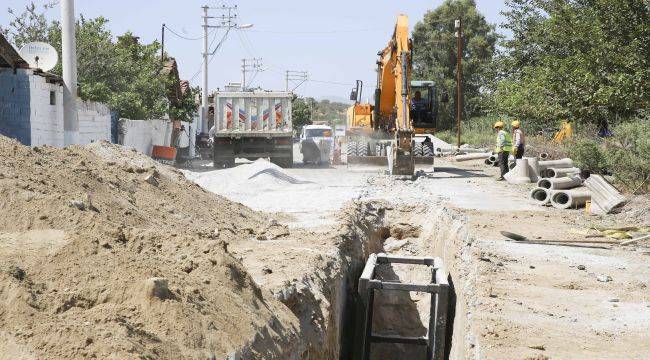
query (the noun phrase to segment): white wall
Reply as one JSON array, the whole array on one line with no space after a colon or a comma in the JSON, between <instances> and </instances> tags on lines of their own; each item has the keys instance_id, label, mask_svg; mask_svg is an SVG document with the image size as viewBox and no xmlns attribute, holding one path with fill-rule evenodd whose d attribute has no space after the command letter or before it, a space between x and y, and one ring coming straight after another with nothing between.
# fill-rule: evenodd
<instances>
[{"instance_id":1,"label":"white wall","mask_svg":"<svg viewBox=\"0 0 650 360\"><path fill-rule=\"evenodd\" d=\"M41 76L32 74L29 76L30 84L30 105L31 113L30 117L31 133L31 146L52 145L50 146L64 147L63 105L63 87L58 84L47 83L45 78ZM50 99L50 92L54 92L55 96L55 103L51 106Z\"/></svg>"},{"instance_id":2,"label":"white wall","mask_svg":"<svg viewBox=\"0 0 650 360\"><path fill-rule=\"evenodd\" d=\"M102 103L90 102L78 100L77 102L79 122L79 144L84 145L101 140L110 141L111 139L111 120L110 109Z\"/></svg>"},{"instance_id":3,"label":"white wall","mask_svg":"<svg viewBox=\"0 0 650 360\"><path fill-rule=\"evenodd\" d=\"M133 148L150 156L154 145L163 146L170 146L172 130L173 126L170 120L140 120L120 119L120 144Z\"/></svg>"}]
</instances>

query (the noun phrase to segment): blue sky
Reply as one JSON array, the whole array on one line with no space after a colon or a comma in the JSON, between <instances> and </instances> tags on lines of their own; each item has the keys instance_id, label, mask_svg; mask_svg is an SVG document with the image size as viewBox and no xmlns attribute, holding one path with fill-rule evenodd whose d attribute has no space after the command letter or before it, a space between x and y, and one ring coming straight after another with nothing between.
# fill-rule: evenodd
<instances>
[{"instance_id":1,"label":"blue sky","mask_svg":"<svg viewBox=\"0 0 650 360\"><path fill-rule=\"evenodd\" d=\"M210 88L222 87L227 82L241 82L241 58L261 57L266 71L256 74L252 85L281 91L284 87L284 69L308 71L312 80L295 91L301 95L335 99L346 98L355 80L362 79L368 87L376 82L374 71L377 51L384 47L391 34L397 14L402 13L409 15L411 26L421 19L426 11L440 5L443 0L427 1L405 0L332 0L326 1L272 0L244 0L227 2L211 0L161 0L157 1L133 0L76 0L76 11L90 18L102 15L110 20L109 27L115 36L130 30L147 43L160 38L161 24L165 23L173 30L186 37L197 38L202 35L201 20L202 6L238 5L238 23L254 23L253 29L232 31L210 65ZM166 50L178 60L181 77L186 80L195 75L193 85L201 84L201 75L196 73L201 69L202 41L183 40L168 32L166 36ZM477 5L489 22L499 24L502 20L500 13L505 7L503 0L477 0ZM18 9L28 4L28 0L3 0L0 16L0 23L6 25L9 20L6 7ZM48 12L48 17L58 20L59 10L58 6ZM220 37L224 34L221 30L212 36ZM41 5L45 0L36 0ZM371 92L365 91L364 98Z\"/></svg>"}]
</instances>

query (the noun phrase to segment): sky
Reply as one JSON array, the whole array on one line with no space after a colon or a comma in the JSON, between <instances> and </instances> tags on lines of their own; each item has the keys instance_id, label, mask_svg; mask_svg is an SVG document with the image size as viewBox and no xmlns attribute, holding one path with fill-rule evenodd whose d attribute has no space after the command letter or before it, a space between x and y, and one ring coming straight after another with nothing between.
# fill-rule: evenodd
<instances>
[{"instance_id":1,"label":"sky","mask_svg":"<svg viewBox=\"0 0 650 360\"><path fill-rule=\"evenodd\" d=\"M347 98L356 79L364 80L365 86L364 99L370 95L370 87L376 82L375 69L376 54L389 41L398 13L408 14L411 28L430 10L441 4L443 0L426 1L414 0L333 0L326 1L288 0L235 0L227 1L205 0L76 0L75 12L89 18L103 16L109 20L109 28L115 36L130 30L146 43L161 39L161 27L164 22L171 30L184 37L192 39L202 38L202 6L219 7L223 5L237 5L237 23L254 25L251 29L231 30L209 65L209 86L211 91L230 82L242 82L242 58L262 58L262 72L247 74L250 86L273 90L285 90L285 70L307 71L310 79L295 90L298 95L342 101ZM165 46L167 53L177 59L181 78L190 79L193 85L202 85L202 40L186 40L166 31ZM490 23L502 23L500 12L505 9L504 0L477 0L478 9ZM0 12L0 24L5 25L11 20L5 8L22 9L30 0L4 0ZM225 29L215 29L209 36L210 42L216 45L223 37ZM59 19L59 7L57 6L46 13L49 19ZM222 15L220 10L209 10L212 16ZM44 4L47 0L35 0L35 4ZM218 19L212 19L214 25Z\"/></svg>"}]
</instances>

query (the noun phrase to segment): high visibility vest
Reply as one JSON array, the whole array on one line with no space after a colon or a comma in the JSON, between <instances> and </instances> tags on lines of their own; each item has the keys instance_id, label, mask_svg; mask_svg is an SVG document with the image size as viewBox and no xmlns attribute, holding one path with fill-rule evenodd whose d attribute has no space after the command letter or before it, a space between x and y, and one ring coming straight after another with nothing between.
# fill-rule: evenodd
<instances>
[{"instance_id":1,"label":"high visibility vest","mask_svg":"<svg viewBox=\"0 0 650 360\"><path fill-rule=\"evenodd\" d=\"M497 152L497 153L502 151L507 152L511 152L513 148L512 145L512 141L511 134L503 130L504 134L504 140L501 148L499 148L498 144L495 148L495 152ZM499 137L500 133L501 132L497 133L496 144L500 143L499 142Z\"/></svg>"}]
</instances>

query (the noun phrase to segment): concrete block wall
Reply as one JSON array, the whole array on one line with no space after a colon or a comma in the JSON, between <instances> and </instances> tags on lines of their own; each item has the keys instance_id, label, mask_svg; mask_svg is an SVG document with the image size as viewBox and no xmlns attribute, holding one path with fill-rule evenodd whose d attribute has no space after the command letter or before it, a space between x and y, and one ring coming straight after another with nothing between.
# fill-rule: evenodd
<instances>
[{"instance_id":1,"label":"concrete block wall","mask_svg":"<svg viewBox=\"0 0 650 360\"><path fill-rule=\"evenodd\" d=\"M26 145L31 145L31 130L30 119L31 115L30 102L31 93L30 88L29 70L17 69L15 73L12 68L0 68L0 134L17 140Z\"/></svg>"},{"instance_id":2,"label":"concrete block wall","mask_svg":"<svg viewBox=\"0 0 650 360\"><path fill-rule=\"evenodd\" d=\"M58 84L48 83L45 77L36 74L30 69L18 69L2 68L0 72L0 134L19 140L23 145L34 146L48 145L60 147L64 146L63 103L63 87ZM80 131L79 138L81 146L96 141L104 140L111 141L111 119L110 110L105 105L91 102L86 102L79 100L77 105Z\"/></svg>"},{"instance_id":3,"label":"concrete block wall","mask_svg":"<svg viewBox=\"0 0 650 360\"><path fill-rule=\"evenodd\" d=\"M60 147L64 146L63 105L63 88L61 85L48 83L44 77L32 74L29 77L30 82L31 114L30 120L31 130L31 146L38 146L47 145ZM54 95L54 104L51 104L50 98L52 92Z\"/></svg>"},{"instance_id":4,"label":"concrete block wall","mask_svg":"<svg viewBox=\"0 0 650 360\"><path fill-rule=\"evenodd\" d=\"M85 145L94 142L103 140L107 141L111 141L111 115L110 110L106 105L99 103L78 100L77 105L79 121L79 141L81 145Z\"/></svg>"},{"instance_id":5,"label":"concrete block wall","mask_svg":"<svg viewBox=\"0 0 650 360\"><path fill-rule=\"evenodd\" d=\"M140 120L120 119L120 144L133 148L147 155L151 155L152 151L154 145L165 146L170 146L172 130L173 128L171 121L167 120Z\"/></svg>"}]
</instances>

